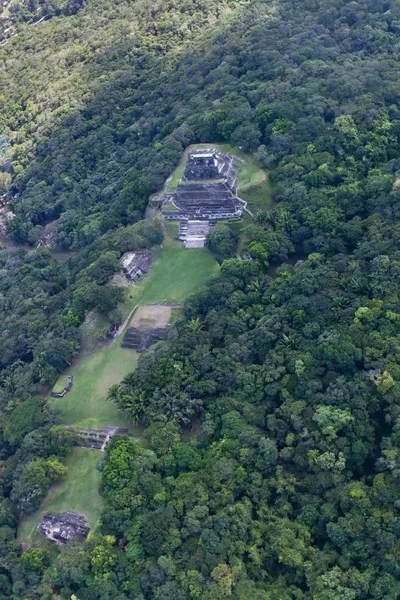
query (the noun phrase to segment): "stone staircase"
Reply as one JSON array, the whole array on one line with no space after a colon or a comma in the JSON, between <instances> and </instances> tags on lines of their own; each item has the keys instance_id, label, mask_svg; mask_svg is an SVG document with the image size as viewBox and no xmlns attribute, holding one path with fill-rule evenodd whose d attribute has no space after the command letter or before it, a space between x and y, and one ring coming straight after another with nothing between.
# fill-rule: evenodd
<instances>
[{"instance_id":1,"label":"stone staircase","mask_svg":"<svg viewBox=\"0 0 400 600\"><path fill-rule=\"evenodd\" d=\"M140 329L132 327L127 330L120 347L135 349L138 352L142 352L148 349L153 344L161 340L166 338L168 331L166 328L155 328L148 330L141 331Z\"/></svg>"},{"instance_id":2,"label":"stone staircase","mask_svg":"<svg viewBox=\"0 0 400 600\"><path fill-rule=\"evenodd\" d=\"M186 248L203 248L205 245L205 239L189 239L184 242L185 249Z\"/></svg>"},{"instance_id":3,"label":"stone staircase","mask_svg":"<svg viewBox=\"0 0 400 600\"><path fill-rule=\"evenodd\" d=\"M189 248L201 248L205 246L206 237L208 233L210 228L210 224L208 220L200 220L196 221L192 220L181 222L179 228L179 234L178 238L183 242L184 247Z\"/></svg>"},{"instance_id":4,"label":"stone staircase","mask_svg":"<svg viewBox=\"0 0 400 600\"><path fill-rule=\"evenodd\" d=\"M113 426L109 426L105 429L101 430L96 430L81 428L66 426L67 429L75 433L81 447L96 449L104 452L110 441L114 435L129 435L128 428Z\"/></svg>"}]
</instances>

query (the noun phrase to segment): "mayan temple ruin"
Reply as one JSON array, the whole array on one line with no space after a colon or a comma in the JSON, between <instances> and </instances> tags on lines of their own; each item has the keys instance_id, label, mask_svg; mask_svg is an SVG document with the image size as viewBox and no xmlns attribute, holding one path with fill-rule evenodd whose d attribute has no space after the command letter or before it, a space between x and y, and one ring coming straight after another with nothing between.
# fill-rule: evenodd
<instances>
[{"instance_id":1,"label":"mayan temple ruin","mask_svg":"<svg viewBox=\"0 0 400 600\"><path fill-rule=\"evenodd\" d=\"M164 195L163 212L166 219L180 221L179 236L185 246L189 248L204 246L205 239L210 226L214 222L218 220L237 220L242 216L243 204L237 197L236 191L237 185L236 174L237 168L232 157L213 149L206 149L189 152L183 175L178 184L175 193Z\"/></svg>"},{"instance_id":2,"label":"mayan temple ruin","mask_svg":"<svg viewBox=\"0 0 400 600\"><path fill-rule=\"evenodd\" d=\"M84 515L80 515L70 512L65 512L63 513L48 513L44 515L37 529L39 533L45 535L48 540L58 545L63 545L75 538L76 541L84 541L88 535L90 529Z\"/></svg>"},{"instance_id":3,"label":"mayan temple ruin","mask_svg":"<svg viewBox=\"0 0 400 600\"><path fill-rule=\"evenodd\" d=\"M134 282L150 270L152 266L152 253L149 251L137 251L133 252L126 252L120 259L120 264L121 262L123 272L129 281Z\"/></svg>"}]
</instances>

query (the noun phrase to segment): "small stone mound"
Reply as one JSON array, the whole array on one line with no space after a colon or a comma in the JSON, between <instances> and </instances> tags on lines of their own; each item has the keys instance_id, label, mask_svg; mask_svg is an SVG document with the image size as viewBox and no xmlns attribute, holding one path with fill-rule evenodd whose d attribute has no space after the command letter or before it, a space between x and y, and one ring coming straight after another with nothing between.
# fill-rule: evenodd
<instances>
[{"instance_id":1,"label":"small stone mound","mask_svg":"<svg viewBox=\"0 0 400 600\"><path fill-rule=\"evenodd\" d=\"M37 529L39 533L45 535L48 540L58 545L63 545L72 539L76 539L80 541L84 541L89 533L90 529L84 515L80 515L70 512L66 512L62 513L47 513L43 518Z\"/></svg>"},{"instance_id":2,"label":"small stone mound","mask_svg":"<svg viewBox=\"0 0 400 600\"><path fill-rule=\"evenodd\" d=\"M124 273L127 279L134 282L140 277L151 269L152 265L152 253L149 251L144 251L142 252L128 252L123 255L120 260L122 267Z\"/></svg>"},{"instance_id":3,"label":"small stone mound","mask_svg":"<svg viewBox=\"0 0 400 600\"><path fill-rule=\"evenodd\" d=\"M132 327L127 330L121 345L122 347L134 349L138 352L142 352L148 349L153 344L165 338L167 334L167 329L163 328L157 328L146 330L142 330Z\"/></svg>"}]
</instances>

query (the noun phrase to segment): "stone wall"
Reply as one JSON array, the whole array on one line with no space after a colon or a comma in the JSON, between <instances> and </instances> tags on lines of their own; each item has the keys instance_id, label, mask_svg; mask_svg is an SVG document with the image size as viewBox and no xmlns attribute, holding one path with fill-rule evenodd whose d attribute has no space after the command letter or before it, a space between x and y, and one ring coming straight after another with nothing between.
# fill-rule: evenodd
<instances>
[{"instance_id":1,"label":"stone wall","mask_svg":"<svg viewBox=\"0 0 400 600\"><path fill-rule=\"evenodd\" d=\"M64 397L72 388L74 379L74 377L68 374L67 379L67 383L64 388L61 392L51 392L51 396L53 397L60 398Z\"/></svg>"},{"instance_id":2,"label":"stone wall","mask_svg":"<svg viewBox=\"0 0 400 600\"><path fill-rule=\"evenodd\" d=\"M128 435L128 428L112 426L108 426L105 430L96 430L72 427L68 427L68 429L76 434L78 440L78 444L83 447L104 451L114 435Z\"/></svg>"},{"instance_id":3,"label":"stone wall","mask_svg":"<svg viewBox=\"0 0 400 600\"><path fill-rule=\"evenodd\" d=\"M66 512L62 513L47 513L43 518L37 529L39 533L45 535L48 540L58 545L63 545L72 539L76 539L80 541L84 541L89 533L90 529L84 515L80 515L70 512Z\"/></svg>"},{"instance_id":4,"label":"stone wall","mask_svg":"<svg viewBox=\"0 0 400 600\"><path fill-rule=\"evenodd\" d=\"M122 342L121 347L130 348L134 349L138 352L142 352L148 349L153 344L165 338L168 330L165 328L157 328L146 330L141 330L132 326L127 331Z\"/></svg>"}]
</instances>

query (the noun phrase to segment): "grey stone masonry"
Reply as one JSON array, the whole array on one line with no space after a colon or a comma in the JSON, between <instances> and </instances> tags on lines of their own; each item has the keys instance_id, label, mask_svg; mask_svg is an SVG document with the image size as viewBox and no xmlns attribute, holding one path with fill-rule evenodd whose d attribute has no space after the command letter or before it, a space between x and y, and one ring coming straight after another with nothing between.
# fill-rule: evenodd
<instances>
[{"instance_id":1,"label":"grey stone masonry","mask_svg":"<svg viewBox=\"0 0 400 600\"><path fill-rule=\"evenodd\" d=\"M61 392L51 392L51 396L54 397L62 398L63 397L71 390L73 385L74 377L68 374L67 378L67 382L64 388Z\"/></svg>"},{"instance_id":2,"label":"grey stone masonry","mask_svg":"<svg viewBox=\"0 0 400 600\"><path fill-rule=\"evenodd\" d=\"M122 267L124 273L127 278L133 282L135 281L145 273L146 273L151 269L152 265L152 253L149 251L143 251L139 252L137 251L135 252L128 252L123 255L120 260Z\"/></svg>"},{"instance_id":3,"label":"grey stone masonry","mask_svg":"<svg viewBox=\"0 0 400 600\"><path fill-rule=\"evenodd\" d=\"M212 220L241 218L243 209L242 204L236 195L236 173L237 169L232 157L222 153L214 148L189 152L183 176L177 186L175 194L168 194L169 205L165 204L164 215L167 220ZM194 240L188 247L197 247L198 240ZM172 203L174 210L170 209Z\"/></svg>"},{"instance_id":4,"label":"grey stone masonry","mask_svg":"<svg viewBox=\"0 0 400 600\"><path fill-rule=\"evenodd\" d=\"M196 221L191 220L186 222L184 221L180 223L179 230L179 234L178 238L182 241L184 246L187 248L199 248L204 247L207 235L209 231L210 227L209 221L203 220Z\"/></svg>"},{"instance_id":5,"label":"grey stone masonry","mask_svg":"<svg viewBox=\"0 0 400 600\"><path fill-rule=\"evenodd\" d=\"M143 331L137 328L131 327L127 331L122 342L121 347L134 349L138 352L142 352L148 349L153 344L167 337L168 330L164 328L156 328Z\"/></svg>"},{"instance_id":6,"label":"grey stone masonry","mask_svg":"<svg viewBox=\"0 0 400 600\"><path fill-rule=\"evenodd\" d=\"M42 520L37 529L39 533L45 535L48 540L58 545L63 545L72 539L76 539L80 541L84 541L89 533L90 529L84 515L80 515L70 512L65 512L63 513L48 513L43 516Z\"/></svg>"},{"instance_id":7,"label":"grey stone masonry","mask_svg":"<svg viewBox=\"0 0 400 600\"><path fill-rule=\"evenodd\" d=\"M113 426L109 426L103 430L96 430L72 427L68 427L68 429L76 434L80 446L92 449L104 451L114 435L128 435L128 428Z\"/></svg>"}]
</instances>

